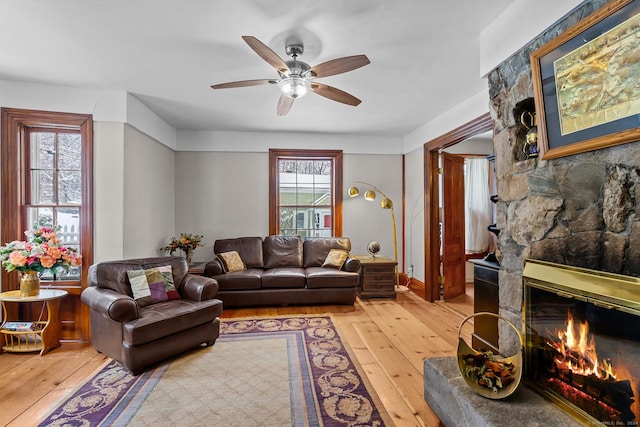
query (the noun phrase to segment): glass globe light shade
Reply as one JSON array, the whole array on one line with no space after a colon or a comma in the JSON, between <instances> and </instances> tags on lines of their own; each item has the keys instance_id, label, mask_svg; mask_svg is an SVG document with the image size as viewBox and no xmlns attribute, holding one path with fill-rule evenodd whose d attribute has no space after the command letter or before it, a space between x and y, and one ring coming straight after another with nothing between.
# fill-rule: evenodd
<instances>
[{"instance_id":1,"label":"glass globe light shade","mask_svg":"<svg viewBox=\"0 0 640 427\"><path fill-rule=\"evenodd\" d=\"M381 203L381 207L384 209L391 209L393 206L393 202L388 198L384 198Z\"/></svg>"},{"instance_id":2,"label":"glass globe light shade","mask_svg":"<svg viewBox=\"0 0 640 427\"><path fill-rule=\"evenodd\" d=\"M348 195L351 197L355 197L359 195L359 190L357 187L353 186L351 186L348 190Z\"/></svg>"},{"instance_id":3,"label":"glass globe light shade","mask_svg":"<svg viewBox=\"0 0 640 427\"><path fill-rule=\"evenodd\" d=\"M290 76L282 79L278 82L278 86L283 94L293 99L302 97L310 90L311 86L310 82L306 79L299 76Z\"/></svg>"},{"instance_id":4,"label":"glass globe light shade","mask_svg":"<svg viewBox=\"0 0 640 427\"><path fill-rule=\"evenodd\" d=\"M375 200L376 195L375 191L371 190L367 190L364 195L364 198L369 201L371 201Z\"/></svg>"}]
</instances>

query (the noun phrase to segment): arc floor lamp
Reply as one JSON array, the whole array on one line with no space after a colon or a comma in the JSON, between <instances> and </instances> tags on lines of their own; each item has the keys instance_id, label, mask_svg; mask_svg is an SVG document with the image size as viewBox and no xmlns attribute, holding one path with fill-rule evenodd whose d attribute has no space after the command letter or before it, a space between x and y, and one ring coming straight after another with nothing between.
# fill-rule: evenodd
<instances>
[{"instance_id":1,"label":"arc floor lamp","mask_svg":"<svg viewBox=\"0 0 640 427\"><path fill-rule=\"evenodd\" d=\"M394 260L396 263L395 269L396 277L396 285L397 283L398 261L397 238L396 225L392 200L378 188L370 183L355 180L353 184L362 184L371 188L364 193L364 198L369 201L374 201L378 192L383 198L381 202L381 208L390 210L394 243ZM360 193L359 188L352 184L348 191L349 197L357 197Z\"/></svg>"}]
</instances>

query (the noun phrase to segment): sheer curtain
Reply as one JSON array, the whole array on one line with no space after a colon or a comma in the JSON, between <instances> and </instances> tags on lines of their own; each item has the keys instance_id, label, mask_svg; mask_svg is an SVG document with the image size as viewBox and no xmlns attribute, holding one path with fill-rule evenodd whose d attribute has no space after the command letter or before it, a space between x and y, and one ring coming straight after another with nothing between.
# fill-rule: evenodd
<instances>
[{"instance_id":1,"label":"sheer curtain","mask_svg":"<svg viewBox=\"0 0 640 427\"><path fill-rule=\"evenodd\" d=\"M485 157L470 157L465 159L466 170L465 173L465 204L466 208L465 219L466 252L481 252L486 251L489 245L490 237L487 227L492 223L492 208L490 199L489 180L489 173L490 163Z\"/></svg>"}]
</instances>

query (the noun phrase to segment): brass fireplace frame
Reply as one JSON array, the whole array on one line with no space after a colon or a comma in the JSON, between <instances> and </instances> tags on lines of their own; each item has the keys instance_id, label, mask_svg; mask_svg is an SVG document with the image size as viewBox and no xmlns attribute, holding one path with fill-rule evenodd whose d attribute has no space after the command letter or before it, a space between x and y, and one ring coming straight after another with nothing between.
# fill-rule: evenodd
<instances>
[{"instance_id":1,"label":"brass fireplace frame","mask_svg":"<svg viewBox=\"0 0 640 427\"><path fill-rule=\"evenodd\" d=\"M566 298L570 298L589 303L601 308L617 310L640 317L640 278L592 270L537 260L526 259L522 277L524 292L522 314L523 336L526 337L527 309L531 303L529 293L526 287L531 286ZM595 420L592 416L534 381L527 381L529 376L525 370L525 383L532 388L553 402L576 419L584 424L589 424L600 420ZM529 345L529 340L525 339L525 345ZM525 357L530 353L526 349Z\"/></svg>"}]
</instances>

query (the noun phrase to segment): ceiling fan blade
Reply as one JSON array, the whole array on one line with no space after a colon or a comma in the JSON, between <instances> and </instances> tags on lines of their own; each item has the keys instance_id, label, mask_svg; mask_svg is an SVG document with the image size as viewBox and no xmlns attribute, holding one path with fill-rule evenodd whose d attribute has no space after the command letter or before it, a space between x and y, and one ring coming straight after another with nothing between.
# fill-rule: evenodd
<instances>
[{"instance_id":1,"label":"ceiling fan blade","mask_svg":"<svg viewBox=\"0 0 640 427\"><path fill-rule=\"evenodd\" d=\"M266 45L253 36L242 36L243 40L262 58L268 63L278 70L282 74L289 72L289 69L286 63L271 49Z\"/></svg>"},{"instance_id":2,"label":"ceiling fan blade","mask_svg":"<svg viewBox=\"0 0 640 427\"><path fill-rule=\"evenodd\" d=\"M294 102L294 99L284 95L281 95L278 102L277 107L277 115L279 116L283 116L287 114L291 108Z\"/></svg>"},{"instance_id":3,"label":"ceiling fan blade","mask_svg":"<svg viewBox=\"0 0 640 427\"><path fill-rule=\"evenodd\" d=\"M370 62L366 55L356 55L354 56L344 57L331 60L317 65L311 68L311 72L316 77L325 77L351 71L366 65L370 63Z\"/></svg>"},{"instance_id":4,"label":"ceiling fan blade","mask_svg":"<svg viewBox=\"0 0 640 427\"><path fill-rule=\"evenodd\" d=\"M339 89L326 85L314 82L311 86L312 91L317 94L332 100L343 103L349 105L356 106L360 104L361 100Z\"/></svg>"},{"instance_id":5,"label":"ceiling fan blade","mask_svg":"<svg viewBox=\"0 0 640 427\"><path fill-rule=\"evenodd\" d=\"M277 83L277 80L267 79L258 79L254 80L250 80L231 82L220 84L212 85L211 88L214 89L235 88L261 85Z\"/></svg>"}]
</instances>

